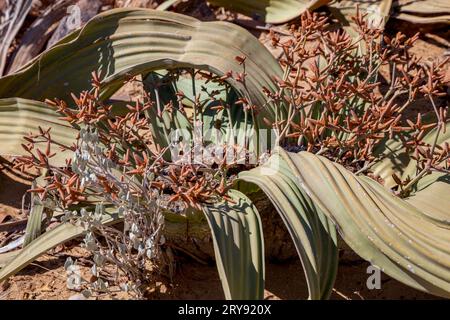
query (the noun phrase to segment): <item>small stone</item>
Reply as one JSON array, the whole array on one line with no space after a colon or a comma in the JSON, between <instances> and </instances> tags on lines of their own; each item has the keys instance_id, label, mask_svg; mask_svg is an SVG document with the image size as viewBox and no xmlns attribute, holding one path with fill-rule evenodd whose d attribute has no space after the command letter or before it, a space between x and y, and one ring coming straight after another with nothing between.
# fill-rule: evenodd
<instances>
[{"instance_id":1,"label":"small stone","mask_svg":"<svg viewBox=\"0 0 450 320\"><path fill-rule=\"evenodd\" d=\"M164 293L163 294L167 293L167 287L163 284L161 284L159 288L160 293Z\"/></svg>"},{"instance_id":2,"label":"small stone","mask_svg":"<svg viewBox=\"0 0 450 320\"><path fill-rule=\"evenodd\" d=\"M44 286L40 288L40 291L43 292L50 292L54 291L53 288L52 288L47 284L44 285Z\"/></svg>"},{"instance_id":3,"label":"small stone","mask_svg":"<svg viewBox=\"0 0 450 320\"><path fill-rule=\"evenodd\" d=\"M90 275L89 280L90 283L93 283L97 281L98 279L98 277L93 275Z\"/></svg>"}]
</instances>

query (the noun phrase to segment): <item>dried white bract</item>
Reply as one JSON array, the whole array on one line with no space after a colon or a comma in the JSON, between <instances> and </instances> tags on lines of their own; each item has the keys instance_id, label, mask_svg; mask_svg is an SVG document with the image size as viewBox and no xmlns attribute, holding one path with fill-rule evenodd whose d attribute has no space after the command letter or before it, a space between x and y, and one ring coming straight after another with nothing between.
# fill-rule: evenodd
<instances>
[{"instance_id":1,"label":"dried white bract","mask_svg":"<svg viewBox=\"0 0 450 320\"><path fill-rule=\"evenodd\" d=\"M93 208L82 208L78 211L65 211L61 221L71 221L81 226L86 230L82 245L93 254L93 265L90 271L98 279L89 285L87 290L102 292L108 291L109 285L101 276L101 271L107 264L115 266L123 274L127 276L129 284L118 286L124 288L141 296L140 286L147 278L146 261L158 258L160 245L165 242L161 236L164 220L155 195L155 191L148 187L152 184L146 179L140 182L122 174L121 168L108 159L99 143L98 135L96 131L89 128L85 128L80 131L80 140L72 161L72 169L81 179L81 183L83 187L101 194L103 202L98 204ZM110 215L117 215L123 219L124 224L123 231L104 224ZM104 188L100 181L105 181L118 190L116 197L103 192ZM71 276L70 285L78 290L82 283L76 278ZM135 195L137 189L140 194L139 198ZM152 180L151 173L148 180Z\"/></svg>"}]
</instances>

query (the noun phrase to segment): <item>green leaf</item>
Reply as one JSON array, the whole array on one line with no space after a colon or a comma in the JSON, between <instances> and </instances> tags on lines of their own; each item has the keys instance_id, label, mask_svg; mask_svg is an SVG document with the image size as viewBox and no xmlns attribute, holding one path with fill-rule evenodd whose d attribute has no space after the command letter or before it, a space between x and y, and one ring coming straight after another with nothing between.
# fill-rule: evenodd
<instances>
[{"instance_id":1,"label":"green leaf","mask_svg":"<svg viewBox=\"0 0 450 320\"><path fill-rule=\"evenodd\" d=\"M9 98L7 99L0 99L0 155L23 155L27 154L21 145L27 142L22 138L31 132L38 133L39 127L45 130L51 127L51 137L57 142L70 146L75 140L78 131L65 122L57 118L61 116L57 112L44 103L20 98ZM63 163L69 154L68 152L63 152L53 149L50 151L56 153L55 157L50 159L56 163ZM36 143L35 146L44 151L46 148L46 143Z\"/></svg>"},{"instance_id":2,"label":"green leaf","mask_svg":"<svg viewBox=\"0 0 450 320\"><path fill-rule=\"evenodd\" d=\"M245 14L257 20L263 21L267 23L285 23L299 16L307 10L311 11L324 5L330 2L330 0L235 0L231 1L223 0L207 0L212 4Z\"/></svg>"},{"instance_id":3,"label":"green leaf","mask_svg":"<svg viewBox=\"0 0 450 320\"><path fill-rule=\"evenodd\" d=\"M26 227L23 245L25 247L34 240L41 235L45 206L42 200L35 193L31 193L31 207ZM39 186L45 185L45 177L47 173L47 170L44 170L40 176L33 181L31 189L35 189Z\"/></svg>"},{"instance_id":4,"label":"green leaf","mask_svg":"<svg viewBox=\"0 0 450 320\"><path fill-rule=\"evenodd\" d=\"M395 18L398 19L408 21L412 23L426 24L441 23L450 24L450 3L446 0L429 0L415 1L401 0L399 1L395 1L394 5L395 9Z\"/></svg>"},{"instance_id":5,"label":"green leaf","mask_svg":"<svg viewBox=\"0 0 450 320\"><path fill-rule=\"evenodd\" d=\"M232 78L228 80L238 95L245 97L252 104L264 106L258 113L259 117L244 117L241 106L234 106L231 111L232 119L226 114L224 124L229 123L238 137L235 143L242 142L245 136L253 137L251 144L259 157L259 135L255 133L260 128L266 128L263 117L275 122L275 112L282 119L287 110L267 103L263 88L273 91L277 88L272 76L282 76L281 68L276 60L271 54L257 39L244 29L232 24L223 22L202 22L190 17L173 13L145 9L125 8L105 12L95 17L82 29L73 33L14 73L0 79L0 97L18 97L36 100L52 99L57 97L71 103L70 93L76 93L90 89L91 71L98 71L103 79L101 94L102 99L107 100L132 75L147 74L155 70L183 68L201 69L209 71L221 76L230 71L235 74L244 72L244 67L235 60L236 55L246 57L245 63L246 83L239 83ZM164 111L165 114L151 117L153 130L158 130L156 136L161 145L167 144L169 134L176 127L186 128L191 120L180 114L173 116ZM16 139L4 150L0 151L8 154L21 148ZM25 134L23 126L16 128L8 122L9 129L0 133L8 135L11 129L20 132L19 137ZM29 129L34 129L43 118L35 116L27 115L27 119L39 120ZM205 123L210 126L215 116L205 116ZM59 158L64 159L64 154L57 154ZM12 112L10 116L14 117L16 113ZM252 131L256 134L244 134ZM47 111L39 109L39 113Z\"/></svg>"},{"instance_id":6,"label":"green leaf","mask_svg":"<svg viewBox=\"0 0 450 320\"><path fill-rule=\"evenodd\" d=\"M17 256L20 251L18 249L17 251L13 251L0 254L0 268L2 268L8 264L10 262Z\"/></svg>"},{"instance_id":7,"label":"green leaf","mask_svg":"<svg viewBox=\"0 0 450 320\"><path fill-rule=\"evenodd\" d=\"M38 196L32 193L31 198L32 198L31 203L31 208L26 228L25 232L25 236L23 245L24 247L31 243L34 240L41 235L42 219L43 218L44 206Z\"/></svg>"},{"instance_id":8,"label":"green leaf","mask_svg":"<svg viewBox=\"0 0 450 320\"><path fill-rule=\"evenodd\" d=\"M266 98L262 87L274 91L276 86L272 76L282 76L282 70L275 58L254 36L244 29L233 24L224 22L202 22L194 18L170 12L132 8L124 8L107 11L98 15L88 22L82 29L71 34L14 73L0 79L0 98L17 97L39 100L57 97L71 102L70 92L77 93L90 88L91 71L97 71L102 77L102 98L107 99L131 76L150 72L155 70L181 68L195 68L210 71L220 76L230 71L237 73L243 72L243 66L235 60L235 56L246 56L245 71L247 75L245 85L232 79L228 80L238 93L252 103L261 106L265 105ZM275 114L274 106L268 106L259 111L269 119L274 119Z\"/></svg>"},{"instance_id":9,"label":"green leaf","mask_svg":"<svg viewBox=\"0 0 450 320\"><path fill-rule=\"evenodd\" d=\"M449 204L450 185L447 180L439 180L439 184L432 184L406 200L397 197L381 185L368 177L358 177L339 165L319 156L306 152L296 154L280 151L281 156L289 165L291 174L317 207L333 220L341 236L356 253L366 260L379 267L383 272L405 284L428 293L444 297L450 297L450 235L448 228ZM432 193L436 193L433 206L429 205L431 199L426 200Z\"/></svg>"},{"instance_id":10,"label":"green leaf","mask_svg":"<svg viewBox=\"0 0 450 320\"><path fill-rule=\"evenodd\" d=\"M446 0L423 0L419 2L417 1L403 0L399 0L393 5L398 11L403 12L422 14L440 14L445 13L450 14L450 3Z\"/></svg>"},{"instance_id":11,"label":"green leaf","mask_svg":"<svg viewBox=\"0 0 450 320\"><path fill-rule=\"evenodd\" d=\"M367 14L366 19L368 20L369 24L373 24L374 27L378 27L383 29L389 18L393 0L376 0L372 1L354 0L345 0L341 1L336 1L328 5L331 12L340 20L341 24L345 27L349 26L353 23L351 17L356 16L357 7L362 14Z\"/></svg>"},{"instance_id":12,"label":"green leaf","mask_svg":"<svg viewBox=\"0 0 450 320\"><path fill-rule=\"evenodd\" d=\"M426 218L432 221L443 228L450 229L450 214L449 210L450 206L449 187L450 179L450 175L441 175L437 178L433 177L435 181L424 189L410 197L406 199L406 201L422 212Z\"/></svg>"},{"instance_id":13,"label":"green leaf","mask_svg":"<svg viewBox=\"0 0 450 320\"><path fill-rule=\"evenodd\" d=\"M391 175L395 174L403 181L409 178L413 179L417 172L417 161L410 157L414 151L408 152L399 138L397 136L379 144L374 151L376 155L382 157L383 159L375 164L371 169L373 173L383 179L385 187L392 188L396 186L397 184ZM423 178L418 183L417 190L421 190L445 174L439 173L434 173ZM446 143L444 142L450 143L450 121L446 125L445 133L441 131L436 142L438 146ZM423 142L432 145L438 132L437 128L433 128L423 137Z\"/></svg>"},{"instance_id":14,"label":"green leaf","mask_svg":"<svg viewBox=\"0 0 450 320\"><path fill-rule=\"evenodd\" d=\"M213 204L204 206L203 210L210 226L212 233L217 266L225 295L226 299L262 299L264 292L264 245L261 221L256 208L248 198L240 192L232 189L228 194L234 203L227 201L218 202Z\"/></svg>"},{"instance_id":15,"label":"green leaf","mask_svg":"<svg viewBox=\"0 0 450 320\"><path fill-rule=\"evenodd\" d=\"M66 222L45 233L20 250L0 255L0 266L4 263L4 267L0 271L0 282L15 274L21 270L37 258L58 245L80 236L85 232L85 228L69 222ZM119 222L122 218L117 214L105 214L102 219L102 223L109 224Z\"/></svg>"},{"instance_id":16,"label":"green leaf","mask_svg":"<svg viewBox=\"0 0 450 320\"><path fill-rule=\"evenodd\" d=\"M327 299L331 292L337 271L338 261L336 231L332 223L322 212L308 196L306 192L302 189L288 164L281 155L275 154L262 166L239 174L239 182L238 187L243 190L249 190L247 183L255 184L264 191L275 207L285 223L288 230L293 239L302 263L306 278L309 292L309 299Z\"/></svg>"},{"instance_id":17,"label":"green leaf","mask_svg":"<svg viewBox=\"0 0 450 320\"><path fill-rule=\"evenodd\" d=\"M197 119L201 119L202 127L201 137L205 143L210 143L214 145L235 144L243 146L247 144L247 149L259 156L261 152L259 148L260 135L252 134L253 130L257 131L253 116L250 112L246 113L241 105L236 104L238 96L233 88L226 88L220 84L201 79L182 78L171 81L165 73L152 72L144 80L144 88L149 93L152 100L156 102L156 107L147 110L147 118L152 124L151 128L154 138L162 148L170 145L172 135L177 129L184 141L192 141L194 131L193 120L193 106L192 101L198 97L199 103L203 105L201 115L197 110ZM186 97L183 102L188 108L182 113L177 107L178 103L176 93L182 91ZM221 103L218 101L223 101L229 108L219 111L213 109ZM214 91L219 92L215 97L216 101L212 101L204 89L210 93ZM174 109L168 110L163 107L168 103L172 103ZM267 147L272 148L270 141Z\"/></svg>"}]
</instances>

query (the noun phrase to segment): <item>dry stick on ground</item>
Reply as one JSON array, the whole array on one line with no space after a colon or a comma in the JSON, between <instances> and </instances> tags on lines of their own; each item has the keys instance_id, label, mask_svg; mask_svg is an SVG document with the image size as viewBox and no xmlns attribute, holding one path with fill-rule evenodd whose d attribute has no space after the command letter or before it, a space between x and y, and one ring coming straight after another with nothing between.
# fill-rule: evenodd
<instances>
[{"instance_id":1,"label":"dry stick on ground","mask_svg":"<svg viewBox=\"0 0 450 320\"><path fill-rule=\"evenodd\" d=\"M102 0L78 0L75 4L75 8L72 8L72 11L67 12L67 13L61 20L55 31L49 40L47 45L47 49L53 46L54 44L77 28L81 27L93 17L97 14L102 4ZM75 23L80 23L80 25L72 25L70 22L73 14ZM79 17L75 16L79 14ZM79 21L75 20L79 18Z\"/></svg>"},{"instance_id":2,"label":"dry stick on ground","mask_svg":"<svg viewBox=\"0 0 450 320\"><path fill-rule=\"evenodd\" d=\"M20 228L21 227L25 228L26 224L27 224L28 218L27 218L20 220L16 221L8 222L0 224L0 232L10 232Z\"/></svg>"}]
</instances>

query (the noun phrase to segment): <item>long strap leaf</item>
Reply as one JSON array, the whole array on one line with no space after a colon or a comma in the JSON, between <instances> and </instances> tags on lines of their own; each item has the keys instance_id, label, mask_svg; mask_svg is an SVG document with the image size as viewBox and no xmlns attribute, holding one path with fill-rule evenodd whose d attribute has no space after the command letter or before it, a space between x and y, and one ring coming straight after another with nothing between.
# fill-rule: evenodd
<instances>
[{"instance_id":1,"label":"long strap leaf","mask_svg":"<svg viewBox=\"0 0 450 320\"><path fill-rule=\"evenodd\" d=\"M234 203L227 201L218 202L212 205L204 206L203 210L210 226L212 233L217 266L221 280L226 299L262 299L264 292L264 245L262 227L257 209L247 197L239 191L231 190L229 195Z\"/></svg>"},{"instance_id":2,"label":"long strap leaf","mask_svg":"<svg viewBox=\"0 0 450 320\"><path fill-rule=\"evenodd\" d=\"M384 159L375 164L371 169L374 174L382 178L386 187L391 188L397 185L392 176L394 173L404 181L408 178L412 178L417 172L417 162L412 156L415 150L407 150L397 135L393 139L389 139L382 143L378 144L375 150L376 154ZM445 143L450 143L450 122L445 123L445 131L439 131L437 127L429 131L423 138L423 142L432 145L435 140L437 145L444 146ZM435 173L420 180L417 187L420 190L436 180L444 174L441 173Z\"/></svg>"},{"instance_id":3,"label":"long strap leaf","mask_svg":"<svg viewBox=\"0 0 450 320\"><path fill-rule=\"evenodd\" d=\"M209 2L215 5L226 7L228 9L246 14L257 20L263 21L267 23L285 23L299 16L307 10L313 10L330 2L330 0L235 0L231 1L223 0L209 0Z\"/></svg>"},{"instance_id":4,"label":"long strap leaf","mask_svg":"<svg viewBox=\"0 0 450 320\"><path fill-rule=\"evenodd\" d=\"M44 210L44 206L37 195L32 194L31 208L26 228L25 232L25 236L23 246L25 247L38 237L40 236L41 232L43 214Z\"/></svg>"},{"instance_id":5,"label":"long strap leaf","mask_svg":"<svg viewBox=\"0 0 450 320\"><path fill-rule=\"evenodd\" d=\"M27 142L22 138L30 133L38 133L39 126L45 130L51 128L50 132L53 140L59 143L69 146L75 141L77 131L65 122L59 119L60 115L44 103L26 99L16 98L9 98L5 99L0 99L0 155L22 155L26 153L22 145ZM50 159L56 163L63 163L66 158L71 156L66 152L51 149L51 152L57 153L55 157ZM46 147L46 143L38 143L35 145L43 151Z\"/></svg>"},{"instance_id":6,"label":"long strap leaf","mask_svg":"<svg viewBox=\"0 0 450 320\"><path fill-rule=\"evenodd\" d=\"M309 293L309 299L327 299L331 293L337 271L338 261L336 232L332 223L307 195L293 175L286 161L278 155L274 155L264 166L239 174L239 189L248 191L248 186L242 183L242 181L255 184L265 192L281 216L293 240L301 260L306 277Z\"/></svg>"},{"instance_id":7,"label":"long strap leaf","mask_svg":"<svg viewBox=\"0 0 450 320\"><path fill-rule=\"evenodd\" d=\"M280 150L280 155L289 165L291 174L316 205L333 220L342 237L355 252L390 276L414 288L443 297L450 297L450 233L448 229L448 222L450 203L449 197L443 196L450 194L450 185L447 180L441 180L439 184L432 184L406 200L397 197L377 182L367 177L357 177L343 167L324 158L307 152L301 152L297 154L289 153ZM432 186L434 192L439 192L441 197L434 198L434 206L423 205L423 193ZM416 201L420 196L422 201Z\"/></svg>"},{"instance_id":8,"label":"long strap leaf","mask_svg":"<svg viewBox=\"0 0 450 320\"><path fill-rule=\"evenodd\" d=\"M102 97L108 98L120 87L124 80L131 76L157 70L176 68L195 68L207 70L222 76L231 70L235 75L245 70L234 57L239 56L246 57L245 63L246 81L245 85L231 78L227 79L239 93L252 103L261 106L265 105L266 98L262 89L264 88L274 91L276 86L272 76L282 76L281 67L268 50L252 35L246 30L231 23L219 22L203 22L190 17L170 12L132 8L123 8L108 11L97 15L80 30L69 35L53 47L37 57L16 72L0 79L0 98L17 97L39 100L56 97L70 101L70 92L77 93L90 88L90 80L92 71L98 71L103 79ZM275 110L269 106L260 111L270 119L274 119Z\"/></svg>"},{"instance_id":9,"label":"long strap leaf","mask_svg":"<svg viewBox=\"0 0 450 320\"><path fill-rule=\"evenodd\" d=\"M66 222L43 234L21 250L0 255L0 266L5 265L0 271L0 281L4 280L18 272L44 253L60 244L83 235L85 229L78 225L68 222ZM118 214L105 214L102 220L102 223L107 224L118 222L122 219Z\"/></svg>"}]
</instances>

